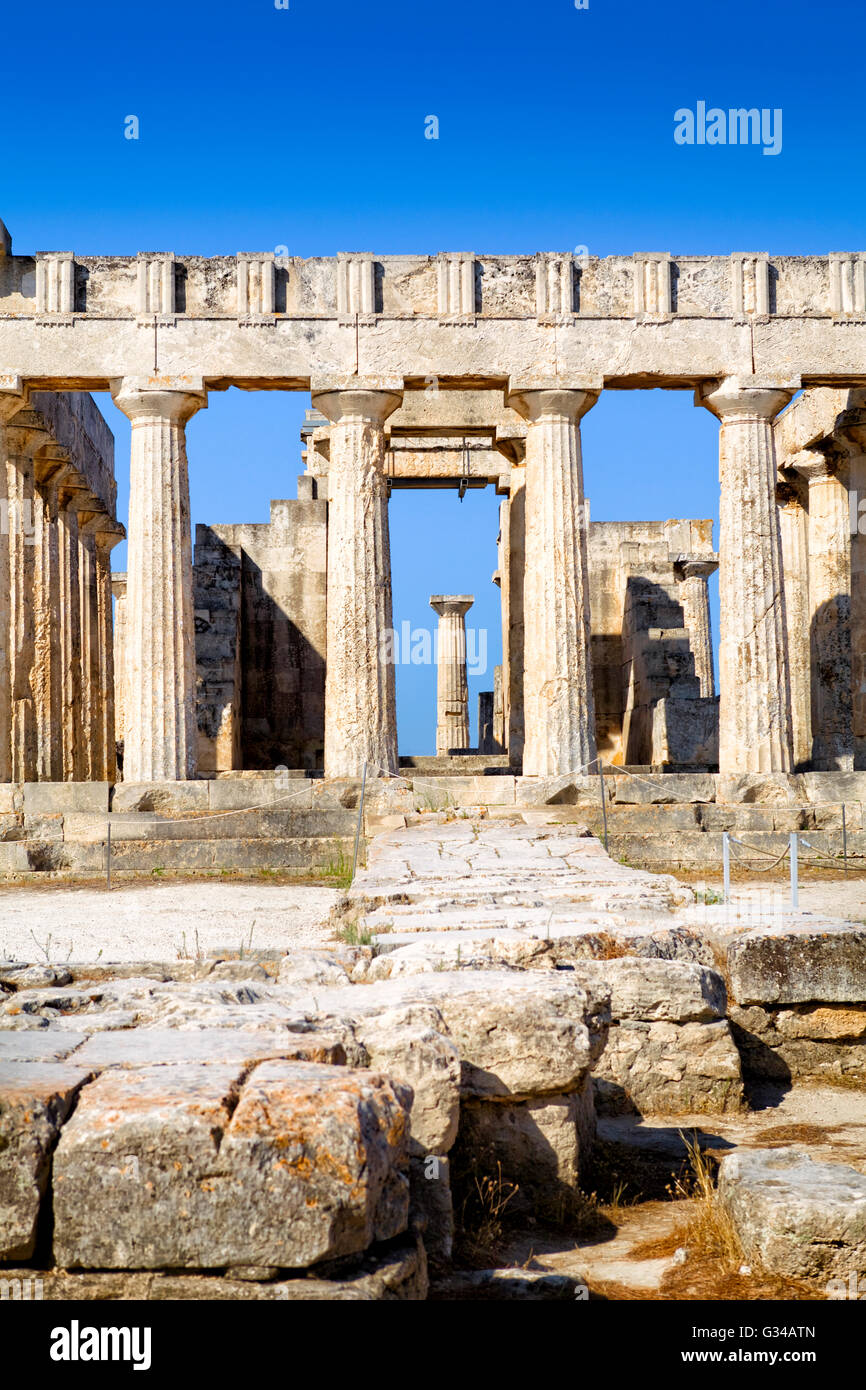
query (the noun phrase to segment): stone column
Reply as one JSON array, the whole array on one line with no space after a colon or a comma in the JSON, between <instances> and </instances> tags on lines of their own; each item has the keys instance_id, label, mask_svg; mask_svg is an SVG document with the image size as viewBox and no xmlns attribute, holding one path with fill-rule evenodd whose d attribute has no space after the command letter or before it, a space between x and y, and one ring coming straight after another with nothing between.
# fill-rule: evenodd
<instances>
[{"instance_id":1,"label":"stone column","mask_svg":"<svg viewBox=\"0 0 866 1390\"><path fill-rule=\"evenodd\" d=\"M316 390L314 382L313 405L331 421L328 487L327 651L325 702L325 773L327 777L358 777L366 761L369 775L396 774L398 770L392 604L384 422L402 402L402 386L359 382Z\"/></svg>"},{"instance_id":2,"label":"stone column","mask_svg":"<svg viewBox=\"0 0 866 1390\"><path fill-rule=\"evenodd\" d=\"M785 627L780 530L775 496L776 464L772 421L792 396L792 390L749 385L732 378L705 384L696 394L696 403L708 407L720 421L720 773L725 774L790 771L792 764L791 698Z\"/></svg>"},{"instance_id":3,"label":"stone column","mask_svg":"<svg viewBox=\"0 0 866 1390\"><path fill-rule=\"evenodd\" d=\"M10 637L10 675L12 710L12 780L18 782L37 780L37 736L35 580L36 533L35 528L35 476L34 453L47 436L27 410L19 413L7 427L7 450L6 471L8 510Z\"/></svg>"},{"instance_id":4,"label":"stone column","mask_svg":"<svg viewBox=\"0 0 866 1390\"><path fill-rule=\"evenodd\" d=\"M854 763L852 713L851 608L851 551L849 500L846 463L830 446L826 450L806 449L792 456L787 462L808 482L808 509L809 637L811 660L812 767L816 770L852 770Z\"/></svg>"},{"instance_id":5,"label":"stone column","mask_svg":"<svg viewBox=\"0 0 866 1390\"><path fill-rule=\"evenodd\" d=\"M716 558L694 557L685 556L676 561L675 571L680 582L680 594L684 617L684 625L689 634L690 647L694 660L694 673L700 684L700 696L706 698L715 697L715 685L708 586L708 578L719 568Z\"/></svg>"},{"instance_id":6,"label":"stone column","mask_svg":"<svg viewBox=\"0 0 866 1390\"><path fill-rule=\"evenodd\" d=\"M96 608L99 695L98 700L98 723L95 735L97 741L99 775L102 780L113 782L117 780L117 736L115 726L115 676L112 601L111 551L124 537L124 528L103 513L99 518L94 529L95 542Z\"/></svg>"},{"instance_id":7,"label":"stone column","mask_svg":"<svg viewBox=\"0 0 866 1390\"><path fill-rule=\"evenodd\" d=\"M792 469L783 469L776 490L781 540L785 605L785 627L791 687L793 762L795 769L804 769L811 763L812 749L810 629L807 486Z\"/></svg>"},{"instance_id":8,"label":"stone column","mask_svg":"<svg viewBox=\"0 0 866 1390\"><path fill-rule=\"evenodd\" d=\"M84 780L87 760L80 724L82 685L81 642L81 613L79 567L78 502L84 490L76 474L71 473L59 485L58 537L60 570L61 660L62 673L61 732L63 780Z\"/></svg>"},{"instance_id":9,"label":"stone column","mask_svg":"<svg viewBox=\"0 0 866 1390\"><path fill-rule=\"evenodd\" d=\"M155 385L126 378L112 387L114 401L132 423L128 561L128 606L126 658L124 781L134 783L194 778L197 736L195 712L195 646L191 526L185 430L188 420L207 403L204 390L181 389L168 381Z\"/></svg>"},{"instance_id":10,"label":"stone column","mask_svg":"<svg viewBox=\"0 0 866 1390\"><path fill-rule=\"evenodd\" d=\"M115 734L117 742L123 742L125 734L124 691L127 583L127 576L125 572L116 572L111 575L111 590L114 600L113 653L115 675L114 698L115 720Z\"/></svg>"},{"instance_id":11,"label":"stone column","mask_svg":"<svg viewBox=\"0 0 866 1390\"><path fill-rule=\"evenodd\" d=\"M99 662L99 614L96 560L96 540L93 529L99 513L81 507L78 514L80 619L81 627L81 696L79 708L79 727L83 755L85 780L103 780L101 730L101 696Z\"/></svg>"},{"instance_id":12,"label":"stone column","mask_svg":"<svg viewBox=\"0 0 866 1390\"><path fill-rule=\"evenodd\" d=\"M7 482L9 443L7 431L8 421L23 408L26 399L19 378L0 376L0 512L0 577L4 578L0 585L0 781L7 782L12 781L12 699L10 642L11 628L10 587L4 576L9 575L9 516Z\"/></svg>"},{"instance_id":13,"label":"stone column","mask_svg":"<svg viewBox=\"0 0 866 1390\"><path fill-rule=\"evenodd\" d=\"M849 491L851 608L850 621L852 712L852 728L854 767L860 770L866 769L866 408L859 406L843 413L836 422L834 444L845 456ZM851 396L856 401L866 393L852 391Z\"/></svg>"},{"instance_id":14,"label":"stone column","mask_svg":"<svg viewBox=\"0 0 866 1390\"><path fill-rule=\"evenodd\" d=\"M436 755L447 756L451 751L468 749L470 745L466 653L465 615L474 601L473 595L437 595L430 598L430 605L439 617L437 640L437 706Z\"/></svg>"},{"instance_id":15,"label":"stone column","mask_svg":"<svg viewBox=\"0 0 866 1390\"><path fill-rule=\"evenodd\" d=\"M548 776L586 769L595 770L596 742L591 656L586 514L584 504L579 419L598 399L596 389L513 389L508 403L530 422L526 444L524 593L523 597L525 742L523 753L523 775Z\"/></svg>"},{"instance_id":16,"label":"stone column","mask_svg":"<svg viewBox=\"0 0 866 1390\"><path fill-rule=\"evenodd\" d=\"M61 482L71 471L65 451L52 444L41 450L36 460L35 535L35 679L37 758L37 776L39 780L63 781L63 647L61 609L61 578L59 524Z\"/></svg>"}]
</instances>

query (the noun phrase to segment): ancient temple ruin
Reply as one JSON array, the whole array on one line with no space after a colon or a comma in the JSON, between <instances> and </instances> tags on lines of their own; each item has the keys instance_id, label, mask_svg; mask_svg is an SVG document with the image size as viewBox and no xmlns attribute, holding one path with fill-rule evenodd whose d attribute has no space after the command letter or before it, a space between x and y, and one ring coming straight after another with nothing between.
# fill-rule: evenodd
<instances>
[{"instance_id":1,"label":"ancient temple ruin","mask_svg":"<svg viewBox=\"0 0 866 1390\"><path fill-rule=\"evenodd\" d=\"M399 772L393 665L380 659L383 635L393 625L387 500L394 486L494 486L502 497L499 565L504 635L498 731L512 767L533 778L597 768L599 757L630 765L718 767L723 774L862 767L866 758L866 628L858 496L866 491L866 254L836 253L823 257L633 255L617 257L349 254L309 260L258 253L209 258L159 253L97 258L64 251L15 256L5 229L0 240L0 416L7 469L9 596L3 619L7 671L0 696L0 774L12 781L114 779L109 550L121 531L115 519L108 432L82 393L107 390L133 423L127 583L115 585L121 624L123 780L138 783L180 780L251 766L321 767L328 778ZM706 583L717 559L707 522L591 523L583 490L580 421L605 389L686 389L719 420L721 626L718 695L713 681ZM193 561L184 427L215 390L247 389L312 391L306 465L298 500L275 502L270 524L200 527ZM28 548L17 518L31 500L38 544Z\"/></svg>"}]
</instances>

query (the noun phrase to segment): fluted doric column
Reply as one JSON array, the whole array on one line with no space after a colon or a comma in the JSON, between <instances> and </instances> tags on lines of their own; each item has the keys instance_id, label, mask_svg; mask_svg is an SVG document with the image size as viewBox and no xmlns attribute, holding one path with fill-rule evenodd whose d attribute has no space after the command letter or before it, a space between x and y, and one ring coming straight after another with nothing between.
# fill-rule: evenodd
<instances>
[{"instance_id":1,"label":"fluted doric column","mask_svg":"<svg viewBox=\"0 0 866 1390\"><path fill-rule=\"evenodd\" d=\"M781 540L785 605L785 628L791 690L793 761L795 769L808 767L812 757L811 679L807 485L791 468L781 470L776 490Z\"/></svg>"},{"instance_id":2,"label":"fluted doric column","mask_svg":"<svg viewBox=\"0 0 866 1390\"><path fill-rule=\"evenodd\" d=\"M855 762L852 720L851 602L851 549L849 499L846 462L830 445L827 450L809 449L794 454L788 463L808 482L808 505L809 639L811 659L812 767L817 770L852 770Z\"/></svg>"},{"instance_id":3,"label":"fluted doric column","mask_svg":"<svg viewBox=\"0 0 866 1390\"><path fill-rule=\"evenodd\" d=\"M115 403L132 423L128 559L124 779L131 783L194 778L196 745L192 546L185 427L192 415L207 404L204 390L181 389L169 382L155 384L126 379L112 387Z\"/></svg>"},{"instance_id":4,"label":"fluted doric column","mask_svg":"<svg viewBox=\"0 0 866 1390\"><path fill-rule=\"evenodd\" d=\"M111 551L124 537L124 528L103 513L95 529L96 552L95 556L99 698L96 732L98 777L102 780L113 782L117 779L117 736L115 724L115 679L112 595Z\"/></svg>"},{"instance_id":5,"label":"fluted doric column","mask_svg":"<svg viewBox=\"0 0 866 1390\"><path fill-rule=\"evenodd\" d=\"M579 420L598 398L596 389L512 389L508 403L530 422L526 443L525 482L525 564L523 610L524 644L524 775L554 775L586 768L595 771L596 744L591 655L587 541Z\"/></svg>"},{"instance_id":6,"label":"fluted doric column","mask_svg":"<svg viewBox=\"0 0 866 1390\"><path fill-rule=\"evenodd\" d=\"M446 755L455 750L464 750L470 747L465 615L474 601L474 595L440 595L429 598L430 605L439 617L437 641L437 706L436 755Z\"/></svg>"},{"instance_id":7,"label":"fluted doric column","mask_svg":"<svg viewBox=\"0 0 866 1390\"><path fill-rule=\"evenodd\" d=\"M402 402L401 388L360 383L313 391L313 405L331 421L328 484L327 640L325 707L325 772L328 777L359 777L366 761L370 775L397 774L398 766L394 664L390 641L393 629L387 482L384 472L385 450L384 422Z\"/></svg>"},{"instance_id":8,"label":"fluted doric column","mask_svg":"<svg viewBox=\"0 0 866 1390\"><path fill-rule=\"evenodd\" d=\"M125 718L124 714L125 678L126 607L127 599L127 572L113 572L111 576L111 591L114 601L113 650L115 677L114 694L115 724L115 735L118 742L123 742L125 735Z\"/></svg>"},{"instance_id":9,"label":"fluted doric column","mask_svg":"<svg viewBox=\"0 0 866 1390\"><path fill-rule=\"evenodd\" d=\"M849 488L851 607L852 716L854 767L861 770L866 768L866 408L856 404L838 418L833 440L845 455ZM851 392L854 401L862 401L866 391Z\"/></svg>"},{"instance_id":10,"label":"fluted doric column","mask_svg":"<svg viewBox=\"0 0 866 1390\"><path fill-rule=\"evenodd\" d=\"M59 522L61 481L71 471L66 452L53 444L42 449L36 461L35 530L35 677L37 752L37 775L40 780L63 781L62 711L63 707L63 650L61 608L61 576Z\"/></svg>"},{"instance_id":11,"label":"fluted doric column","mask_svg":"<svg viewBox=\"0 0 866 1390\"><path fill-rule=\"evenodd\" d=\"M780 530L775 495L777 473L772 421L793 394L791 390L745 384L732 378L705 384L696 394L696 403L708 407L720 421L720 771L725 774L790 770L792 765L791 695L785 633Z\"/></svg>"},{"instance_id":12,"label":"fluted doric column","mask_svg":"<svg viewBox=\"0 0 866 1390\"><path fill-rule=\"evenodd\" d=\"M60 580L61 659L62 677L61 725L63 780L84 780L86 776L87 758L80 722L82 688L80 580L79 575L79 538L78 503L85 490L73 470L58 486L58 536Z\"/></svg>"},{"instance_id":13,"label":"fluted doric column","mask_svg":"<svg viewBox=\"0 0 866 1390\"><path fill-rule=\"evenodd\" d=\"M714 558L683 556L676 562L675 570L680 581L680 591L685 627L689 634L690 646L694 662L694 673L700 684L700 696L706 698L715 696L715 687L708 585L707 581L718 567L718 561Z\"/></svg>"},{"instance_id":14,"label":"fluted doric column","mask_svg":"<svg viewBox=\"0 0 866 1390\"><path fill-rule=\"evenodd\" d=\"M48 437L30 411L24 409L7 426L6 491L9 558L10 650L12 781L37 781L38 771L36 638L36 494L34 452Z\"/></svg>"},{"instance_id":15,"label":"fluted doric column","mask_svg":"<svg viewBox=\"0 0 866 1390\"><path fill-rule=\"evenodd\" d=\"M6 577L10 572L9 502L7 486L8 463L10 450L7 429L8 421L24 407L26 398L19 378L0 376L0 513L0 603L0 781L7 782L12 781L12 699L10 643L11 631L11 599L10 586Z\"/></svg>"}]
</instances>

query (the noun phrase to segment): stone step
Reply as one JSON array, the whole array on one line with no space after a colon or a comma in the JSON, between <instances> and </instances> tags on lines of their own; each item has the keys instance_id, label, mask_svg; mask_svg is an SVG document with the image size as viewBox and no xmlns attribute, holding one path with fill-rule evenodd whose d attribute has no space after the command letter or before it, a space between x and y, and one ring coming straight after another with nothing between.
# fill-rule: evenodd
<instances>
[{"instance_id":1,"label":"stone step","mask_svg":"<svg viewBox=\"0 0 866 1390\"><path fill-rule=\"evenodd\" d=\"M326 874L329 867L338 875L352 862L353 841L350 837L260 838L177 839L112 841L111 860L112 873L183 873L209 870L252 874L265 870L295 875ZM104 843L20 840L0 843L0 874L9 877L39 873L71 878L83 876L104 876L106 871L106 847Z\"/></svg>"}]
</instances>

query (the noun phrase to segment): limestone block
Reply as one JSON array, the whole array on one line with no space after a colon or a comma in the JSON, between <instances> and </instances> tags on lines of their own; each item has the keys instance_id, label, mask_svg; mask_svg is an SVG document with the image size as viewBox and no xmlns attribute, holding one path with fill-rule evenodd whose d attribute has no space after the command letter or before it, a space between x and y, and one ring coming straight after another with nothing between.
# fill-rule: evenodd
<instances>
[{"instance_id":1,"label":"limestone block","mask_svg":"<svg viewBox=\"0 0 866 1390\"><path fill-rule=\"evenodd\" d=\"M624 1019L610 1030L609 1041L593 1076L599 1110L605 1113L678 1114L726 1113L743 1108L743 1089L740 1057L727 1020L705 1023L644 1022Z\"/></svg>"},{"instance_id":2,"label":"limestone block","mask_svg":"<svg viewBox=\"0 0 866 1390\"><path fill-rule=\"evenodd\" d=\"M465 1100L461 1107L460 1130L453 1160L455 1173L498 1179L500 1168L503 1182L516 1184L521 1207L527 1202L538 1217L559 1220L566 1216L575 1200L580 1183L581 1150L590 1148L594 1119L591 1088L585 1086L581 1091L513 1104L499 1101Z\"/></svg>"},{"instance_id":3,"label":"limestone block","mask_svg":"<svg viewBox=\"0 0 866 1390\"><path fill-rule=\"evenodd\" d=\"M78 1036L59 1034L55 1030L42 1029L22 1031L17 1029L0 1032L0 1067L9 1062L41 1062L49 1063L63 1061L81 1044Z\"/></svg>"},{"instance_id":4,"label":"limestone block","mask_svg":"<svg viewBox=\"0 0 866 1390\"><path fill-rule=\"evenodd\" d=\"M97 1272L35 1271L31 1268L8 1268L1 1277L38 1285L41 1298L47 1301L113 1301L117 1300L162 1301L422 1301L427 1297L428 1282L424 1246L414 1241L389 1246L385 1253L364 1256L355 1267L342 1273L342 1277L257 1280L204 1274L166 1274L146 1272Z\"/></svg>"},{"instance_id":5,"label":"limestone block","mask_svg":"<svg viewBox=\"0 0 866 1390\"><path fill-rule=\"evenodd\" d=\"M456 1137L459 1115L461 1063L457 1048L447 1035L447 1026L439 1010L435 1006L411 1004L401 1008L387 1010L374 1018L360 1020L355 1034L366 1051L372 1067L412 1087L414 1095L410 1120L410 1153L416 1156L427 1154L442 1155L450 1150Z\"/></svg>"},{"instance_id":6,"label":"limestone block","mask_svg":"<svg viewBox=\"0 0 866 1390\"><path fill-rule=\"evenodd\" d=\"M713 802L716 798L717 776L712 774L693 774L672 773L664 774L631 776L618 774L613 780L613 799L620 804L681 804L701 802Z\"/></svg>"},{"instance_id":7,"label":"limestone block","mask_svg":"<svg viewBox=\"0 0 866 1390\"><path fill-rule=\"evenodd\" d=\"M8 782L0 784L0 815L10 815L21 809L23 793L23 785Z\"/></svg>"},{"instance_id":8,"label":"limestone block","mask_svg":"<svg viewBox=\"0 0 866 1390\"><path fill-rule=\"evenodd\" d=\"M804 800L814 803L854 804L866 802L866 772L819 771L800 773L800 782L805 792Z\"/></svg>"},{"instance_id":9,"label":"limestone block","mask_svg":"<svg viewBox=\"0 0 866 1390\"><path fill-rule=\"evenodd\" d=\"M265 1060L294 1060L338 1065L345 1062L346 1056L343 1040L337 1031L315 1029L301 1034L282 1031L251 1031L234 1028L207 1027L195 1030L172 1028L138 1028L104 1032L88 1037L74 1054L75 1064L94 1074L110 1068L135 1068L196 1063L227 1066L249 1064ZM0 1035L0 1045L6 1035Z\"/></svg>"},{"instance_id":10,"label":"limestone block","mask_svg":"<svg viewBox=\"0 0 866 1390\"><path fill-rule=\"evenodd\" d=\"M515 777L505 775L463 777L440 776L429 778L417 778L413 780L414 810L439 810L489 805L512 805L515 801Z\"/></svg>"},{"instance_id":11,"label":"limestone block","mask_svg":"<svg viewBox=\"0 0 866 1390\"><path fill-rule=\"evenodd\" d=\"M272 778L262 779L239 779L220 777L207 782L209 810L218 812L249 807L254 805L273 806L299 812L311 810L313 782L300 777L289 776L283 784Z\"/></svg>"},{"instance_id":12,"label":"limestone block","mask_svg":"<svg viewBox=\"0 0 866 1390\"><path fill-rule=\"evenodd\" d=\"M79 1089L88 1078L88 1073L80 1068L46 1061L8 1061L0 1061L0 1260L28 1259L34 1251L38 1216L49 1173L52 1152L61 1126Z\"/></svg>"},{"instance_id":13,"label":"limestone block","mask_svg":"<svg viewBox=\"0 0 866 1390\"><path fill-rule=\"evenodd\" d=\"M463 1096L517 1098L568 1093L578 1088L603 1049L609 1017L608 999L603 990L588 992L568 972L436 971L432 973L381 981L350 990L316 992L320 1011L361 1020L362 1016L409 1004L426 1003L439 1008L462 1063L461 1090Z\"/></svg>"},{"instance_id":14,"label":"limestone block","mask_svg":"<svg viewBox=\"0 0 866 1390\"><path fill-rule=\"evenodd\" d=\"M742 1242L747 1259L753 1259L769 1271L791 1278L841 1278L851 1273L862 1274L866 1264L866 1176L847 1165L815 1161L800 1150L791 1148L767 1150L741 1148L723 1159L719 1171L719 1199L731 1217Z\"/></svg>"},{"instance_id":15,"label":"limestone block","mask_svg":"<svg viewBox=\"0 0 866 1390\"><path fill-rule=\"evenodd\" d=\"M326 985L334 987L350 984L350 978L342 964L336 959L333 953L322 950L293 950L290 954L284 957L280 963L278 980L282 984L307 985Z\"/></svg>"},{"instance_id":16,"label":"limestone block","mask_svg":"<svg viewBox=\"0 0 866 1390\"><path fill-rule=\"evenodd\" d=\"M291 1269L364 1250L374 1240L388 1240L404 1230L408 1219L407 1136L411 1091L371 1072L287 1062L262 1062L242 1088L238 1066L177 1066L105 1073L87 1089L57 1148L54 1167L55 1259L66 1268L220 1268L230 1265L268 1265Z\"/></svg>"},{"instance_id":17,"label":"limestone block","mask_svg":"<svg viewBox=\"0 0 866 1390\"><path fill-rule=\"evenodd\" d=\"M801 804L807 799L801 775L782 772L768 772L718 776L716 800L721 803L736 803L785 804L794 805Z\"/></svg>"},{"instance_id":18,"label":"limestone block","mask_svg":"<svg viewBox=\"0 0 866 1390\"><path fill-rule=\"evenodd\" d=\"M569 773L551 777L519 777L515 779L515 799L518 805L534 806L555 805L601 806L601 784L598 776L575 776ZM605 784L606 799L610 800L613 789L613 779L608 779Z\"/></svg>"},{"instance_id":19,"label":"limestone block","mask_svg":"<svg viewBox=\"0 0 866 1390\"><path fill-rule=\"evenodd\" d=\"M774 1005L815 1002L860 1004L863 1000L866 977L866 932L851 929L831 932L788 932L778 930L747 934L729 944L727 950L728 983L731 996L739 1005L755 1004Z\"/></svg>"},{"instance_id":20,"label":"limestone block","mask_svg":"<svg viewBox=\"0 0 866 1390\"><path fill-rule=\"evenodd\" d=\"M725 986L720 975L700 964L679 960L622 957L609 960L578 963L575 967L575 976L591 990L609 990L612 1021L626 1020L661 1021L680 1024L691 1022L708 1023L725 1017L727 1006Z\"/></svg>"},{"instance_id":21,"label":"limestone block","mask_svg":"<svg viewBox=\"0 0 866 1390\"><path fill-rule=\"evenodd\" d=\"M526 936L519 932L490 934L475 932L452 931L420 933L417 940L390 950L387 935L381 938L385 950L373 960L366 977L370 981L444 970L525 969L529 968L555 970L556 962L551 942Z\"/></svg>"},{"instance_id":22,"label":"limestone block","mask_svg":"<svg viewBox=\"0 0 866 1390\"><path fill-rule=\"evenodd\" d=\"M156 812L166 816L178 813L208 810L210 782L203 780L180 780L176 782L145 782L141 783L123 782L114 788L111 804L112 811L116 813L145 812Z\"/></svg>"},{"instance_id":23,"label":"limestone block","mask_svg":"<svg viewBox=\"0 0 866 1390\"><path fill-rule=\"evenodd\" d=\"M460 1270L436 1281L430 1296L433 1301L546 1301L574 1302L582 1282L577 1276L524 1269L520 1267L479 1270Z\"/></svg>"},{"instance_id":24,"label":"limestone block","mask_svg":"<svg viewBox=\"0 0 866 1390\"><path fill-rule=\"evenodd\" d=\"M0 873L9 874L27 873L31 871L31 863L30 856L26 844L20 842L0 842Z\"/></svg>"},{"instance_id":25,"label":"limestone block","mask_svg":"<svg viewBox=\"0 0 866 1390\"><path fill-rule=\"evenodd\" d=\"M452 1258L454 1227L453 1205L450 1181L450 1160L442 1155L428 1155L410 1158L410 1224L414 1230L420 1231L429 1261L434 1268L446 1266Z\"/></svg>"},{"instance_id":26,"label":"limestone block","mask_svg":"<svg viewBox=\"0 0 866 1390\"><path fill-rule=\"evenodd\" d=\"M60 841L64 839L64 815L57 813L45 813L24 816L24 838L28 840L49 841Z\"/></svg>"},{"instance_id":27,"label":"limestone block","mask_svg":"<svg viewBox=\"0 0 866 1390\"><path fill-rule=\"evenodd\" d=\"M102 782L27 782L23 788L23 808L26 815L61 814L67 811L108 812L110 784Z\"/></svg>"}]
</instances>

